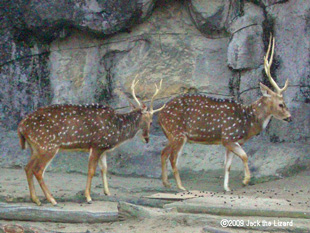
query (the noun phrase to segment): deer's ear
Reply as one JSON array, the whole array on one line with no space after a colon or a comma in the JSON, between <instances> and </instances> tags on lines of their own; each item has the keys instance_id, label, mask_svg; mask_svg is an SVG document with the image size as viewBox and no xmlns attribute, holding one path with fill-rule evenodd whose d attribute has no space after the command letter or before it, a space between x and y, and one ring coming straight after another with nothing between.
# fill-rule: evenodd
<instances>
[{"instance_id":1,"label":"deer's ear","mask_svg":"<svg viewBox=\"0 0 310 233\"><path fill-rule=\"evenodd\" d=\"M263 96L267 97L271 97L273 92L271 91L273 90L271 90L266 86L264 84L260 83L260 89L263 95Z\"/></svg>"}]
</instances>

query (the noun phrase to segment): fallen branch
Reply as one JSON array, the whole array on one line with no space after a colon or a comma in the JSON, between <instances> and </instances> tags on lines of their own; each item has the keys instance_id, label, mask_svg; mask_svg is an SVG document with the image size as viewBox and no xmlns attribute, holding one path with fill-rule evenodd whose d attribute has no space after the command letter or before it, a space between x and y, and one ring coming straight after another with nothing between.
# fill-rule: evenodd
<instances>
[{"instance_id":1,"label":"fallen branch","mask_svg":"<svg viewBox=\"0 0 310 233\"><path fill-rule=\"evenodd\" d=\"M0 220L13 220L43 222L50 222L73 223L93 223L112 222L120 220L117 212L101 212L79 211L65 210L54 208L34 207L30 207L15 205L10 204L0 203Z\"/></svg>"},{"instance_id":2,"label":"fallen branch","mask_svg":"<svg viewBox=\"0 0 310 233\"><path fill-rule=\"evenodd\" d=\"M264 209L242 208L233 208L219 207L204 205L200 203L188 203L184 202L180 203L176 202L175 203L167 204L163 208L176 208L179 213L205 214L217 215L222 216L249 216L272 217L278 217L310 219L310 212L306 211L294 211L276 210Z\"/></svg>"}]
</instances>

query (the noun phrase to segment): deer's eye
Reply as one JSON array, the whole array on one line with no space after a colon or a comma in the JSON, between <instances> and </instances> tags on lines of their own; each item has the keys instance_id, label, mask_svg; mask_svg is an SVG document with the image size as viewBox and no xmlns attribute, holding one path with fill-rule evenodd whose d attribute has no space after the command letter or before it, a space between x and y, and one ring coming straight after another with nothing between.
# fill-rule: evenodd
<instances>
[{"instance_id":1,"label":"deer's eye","mask_svg":"<svg viewBox=\"0 0 310 233\"><path fill-rule=\"evenodd\" d=\"M279 104L280 109L281 108L284 108L284 105L283 104Z\"/></svg>"}]
</instances>

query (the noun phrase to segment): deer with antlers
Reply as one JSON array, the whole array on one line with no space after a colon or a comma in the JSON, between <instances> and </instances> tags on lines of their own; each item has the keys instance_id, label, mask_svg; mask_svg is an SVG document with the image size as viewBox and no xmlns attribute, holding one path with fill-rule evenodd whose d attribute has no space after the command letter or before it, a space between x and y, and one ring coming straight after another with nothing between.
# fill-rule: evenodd
<instances>
[{"instance_id":1,"label":"deer with antlers","mask_svg":"<svg viewBox=\"0 0 310 233\"><path fill-rule=\"evenodd\" d=\"M145 104L141 103L135 95L135 87L138 82L135 77L131 86L132 95L138 105L131 112L122 114L116 112L110 107L96 104L88 105L55 105L41 108L27 116L21 121L18 127L18 133L22 150L28 145L31 151L31 158L25 168L31 199L36 205L42 205L36 194L33 179L33 175L36 177L48 201L54 205L58 204L52 196L43 179L44 173L47 167L59 150L82 150L89 151L88 173L85 194L86 199L89 204L92 200L90 195L91 189L91 182L96 170L98 162L100 167L103 181L104 191L105 195L110 195L107 179L107 169L106 152L111 151L126 141L131 139L140 131L142 131L142 138L147 144L149 141L149 135L153 114L161 110L165 105L155 111L153 108L153 102L155 97L161 88L162 79L158 88L155 83L156 89L151 101L150 108L148 111Z\"/></svg>"},{"instance_id":2,"label":"deer with antlers","mask_svg":"<svg viewBox=\"0 0 310 233\"><path fill-rule=\"evenodd\" d=\"M264 66L266 74L270 82L275 89L275 92L271 90L260 82L260 88L263 96L249 106L243 105L232 100L224 100L212 98L200 94L186 95L172 99L160 113L158 119L161 127L165 135L168 139L168 145L161 151L162 179L164 186L168 187L172 186L168 182L166 161L169 157L177 187L182 190L186 190L182 185L177 166L178 159L186 142L208 144L222 144L226 149L224 185L224 190L229 191L229 174L234 154L241 158L244 165L245 176L243 182L244 186L250 182L250 174L247 155L241 146L248 140L255 135L259 134L268 124L272 116L278 119L291 122L291 115L285 104L282 93L288 88L288 79L282 89L276 84L270 73L274 52L274 46L275 40L270 37L268 49L264 61ZM271 58L268 60L269 54Z\"/></svg>"}]
</instances>

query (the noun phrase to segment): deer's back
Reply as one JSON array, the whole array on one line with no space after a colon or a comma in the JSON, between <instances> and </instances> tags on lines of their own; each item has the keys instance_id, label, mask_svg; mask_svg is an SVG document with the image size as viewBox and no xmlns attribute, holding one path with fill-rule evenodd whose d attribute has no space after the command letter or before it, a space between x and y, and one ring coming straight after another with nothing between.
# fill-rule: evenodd
<instances>
[{"instance_id":1,"label":"deer's back","mask_svg":"<svg viewBox=\"0 0 310 233\"><path fill-rule=\"evenodd\" d=\"M53 105L51 106L41 108L25 117L19 124L18 130L26 139L28 143L47 149L58 147L65 149L77 148L82 149L86 149L90 143L104 144L103 139L108 139L112 136L107 129L115 127L113 124L113 119L115 115L114 110L110 107L98 105Z\"/></svg>"},{"instance_id":2,"label":"deer's back","mask_svg":"<svg viewBox=\"0 0 310 233\"><path fill-rule=\"evenodd\" d=\"M245 138L248 133L249 128L251 124L251 118L253 114L244 106L232 100L226 99L218 99L199 94L193 95L185 95L172 99L160 113L159 116L159 122L169 140L181 136L186 136L189 141L208 144L219 144L226 140L227 141L237 141Z\"/></svg>"}]
</instances>

